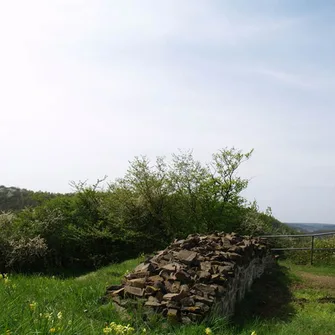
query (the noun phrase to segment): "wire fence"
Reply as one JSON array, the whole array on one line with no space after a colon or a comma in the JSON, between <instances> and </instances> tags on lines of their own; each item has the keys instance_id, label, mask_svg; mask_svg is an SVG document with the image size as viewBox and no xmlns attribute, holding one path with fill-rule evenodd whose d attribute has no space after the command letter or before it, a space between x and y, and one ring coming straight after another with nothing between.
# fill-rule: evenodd
<instances>
[{"instance_id":1,"label":"wire fence","mask_svg":"<svg viewBox=\"0 0 335 335\"><path fill-rule=\"evenodd\" d=\"M332 248L315 248L315 238L318 238L330 236L335 236L335 232L326 232L324 233L311 233L307 234L285 235L264 235L260 236L261 238L272 239L274 240L279 239L287 239L288 241L293 239L304 238L310 239L310 246L308 247L274 247L270 249L273 251L303 251L309 250L310 252L310 264L313 265L315 251L335 251L335 248L331 247Z\"/></svg>"}]
</instances>

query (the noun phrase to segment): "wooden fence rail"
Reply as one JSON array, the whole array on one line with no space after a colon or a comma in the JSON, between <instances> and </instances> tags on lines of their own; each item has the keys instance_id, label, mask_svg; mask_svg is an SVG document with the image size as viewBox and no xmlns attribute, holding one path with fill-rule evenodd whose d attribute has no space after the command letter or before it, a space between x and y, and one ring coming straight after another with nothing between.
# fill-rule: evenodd
<instances>
[{"instance_id":1,"label":"wooden fence rail","mask_svg":"<svg viewBox=\"0 0 335 335\"><path fill-rule=\"evenodd\" d=\"M314 241L315 237L325 236L330 235L335 235L335 232L327 232L323 233L313 233L307 234L287 235L263 235L259 237L268 239L287 238L311 238L311 245L308 249L308 247L304 248L273 248L270 250L275 251L286 251L305 250L309 250L311 251L310 260L311 265L313 265L314 252L317 251L335 251L335 248L314 248Z\"/></svg>"}]
</instances>

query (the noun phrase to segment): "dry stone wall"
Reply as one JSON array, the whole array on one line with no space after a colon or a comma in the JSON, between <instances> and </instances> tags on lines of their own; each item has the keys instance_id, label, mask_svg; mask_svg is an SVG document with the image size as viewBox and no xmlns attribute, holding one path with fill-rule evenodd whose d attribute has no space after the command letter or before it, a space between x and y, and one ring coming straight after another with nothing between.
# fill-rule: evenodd
<instances>
[{"instance_id":1,"label":"dry stone wall","mask_svg":"<svg viewBox=\"0 0 335 335\"><path fill-rule=\"evenodd\" d=\"M273 261L268 249L264 240L233 234L216 233L211 235L190 235L184 240L177 240L164 250L159 252L136 267L133 272L126 275L121 285L107 288L106 296L112 299L118 309L126 307L131 300L135 299L149 309L161 313L168 318L186 323L200 321L211 309L217 309L224 315L228 317L233 314L236 302L241 300L250 288L254 280L262 275L265 269Z\"/></svg>"}]
</instances>

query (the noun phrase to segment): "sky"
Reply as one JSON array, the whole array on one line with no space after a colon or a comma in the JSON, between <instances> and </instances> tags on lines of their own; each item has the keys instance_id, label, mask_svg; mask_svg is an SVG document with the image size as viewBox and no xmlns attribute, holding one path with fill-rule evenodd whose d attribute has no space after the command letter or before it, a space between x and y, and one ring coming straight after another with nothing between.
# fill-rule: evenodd
<instances>
[{"instance_id":1,"label":"sky","mask_svg":"<svg viewBox=\"0 0 335 335\"><path fill-rule=\"evenodd\" d=\"M251 181L244 195L251 201L256 199L261 209L271 206L274 216L285 222L312 222L335 223L335 112L335 2L307 0L233 0L53 0L0 0L0 138L1 144L0 184L54 192L69 192L69 181L87 180L92 183L107 174L110 181L123 175L135 155L146 155L153 159L157 156L169 156L180 149L192 149L196 158L206 163L219 148L233 146L244 151L255 149L252 158L241 167L240 174Z\"/></svg>"}]
</instances>

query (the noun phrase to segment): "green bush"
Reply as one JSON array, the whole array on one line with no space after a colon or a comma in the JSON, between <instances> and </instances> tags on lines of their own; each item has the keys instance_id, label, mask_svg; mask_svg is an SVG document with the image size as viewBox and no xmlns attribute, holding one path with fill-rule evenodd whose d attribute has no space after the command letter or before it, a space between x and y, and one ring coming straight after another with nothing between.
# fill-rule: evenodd
<instances>
[{"instance_id":1,"label":"green bush","mask_svg":"<svg viewBox=\"0 0 335 335\"><path fill-rule=\"evenodd\" d=\"M39 269L43 267L43 259L47 252L48 248L46 244L44 239L38 236L31 238L27 238L23 237L19 239L15 240L9 240L8 247L5 258L6 260L6 268L13 269L17 271L24 271L34 269Z\"/></svg>"},{"instance_id":2,"label":"green bush","mask_svg":"<svg viewBox=\"0 0 335 335\"><path fill-rule=\"evenodd\" d=\"M48 249L44 239L38 235L30 238L29 236L20 236L19 231L16 230L14 224L16 216L11 213L2 213L0 216L0 270L3 274L8 269L22 271L34 268L43 268L43 261Z\"/></svg>"},{"instance_id":3,"label":"green bush","mask_svg":"<svg viewBox=\"0 0 335 335\"><path fill-rule=\"evenodd\" d=\"M316 265L320 264L325 265L335 265L335 250L315 250L313 257L313 263ZM300 250L298 251L294 251L286 252L286 258L297 264L309 264L311 260L311 250ZM314 249L323 248L331 248L335 249L335 236L325 236L321 237L315 237L314 244ZM304 247L311 248L311 240L306 238L302 238L297 241L292 242L291 247Z\"/></svg>"},{"instance_id":4,"label":"green bush","mask_svg":"<svg viewBox=\"0 0 335 335\"><path fill-rule=\"evenodd\" d=\"M194 159L191 152L174 154L171 163L160 157L153 164L145 157L135 158L124 177L110 184L107 189L100 189L101 181L89 187L85 183L71 184L76 188L74 193L41 198L38 206L25 208L14 216L5 213L0 222L3 228L0 232L0 255L6 255L3 266L20 271L25 267L41 270L59 268L92 268L135 257L142 253L149 253L165 247L175 238L182 238L192 233L209 233L215 231L235 232L257 235L286 229L284 225L272 217L271 212L261 213L255 203L249 204L240 194L248 186L248 180L237 176L238 169L243 162L249 159L251 152L245 154L233 148L220 150L206 166Z\"/></svg>"}]
</instances>

